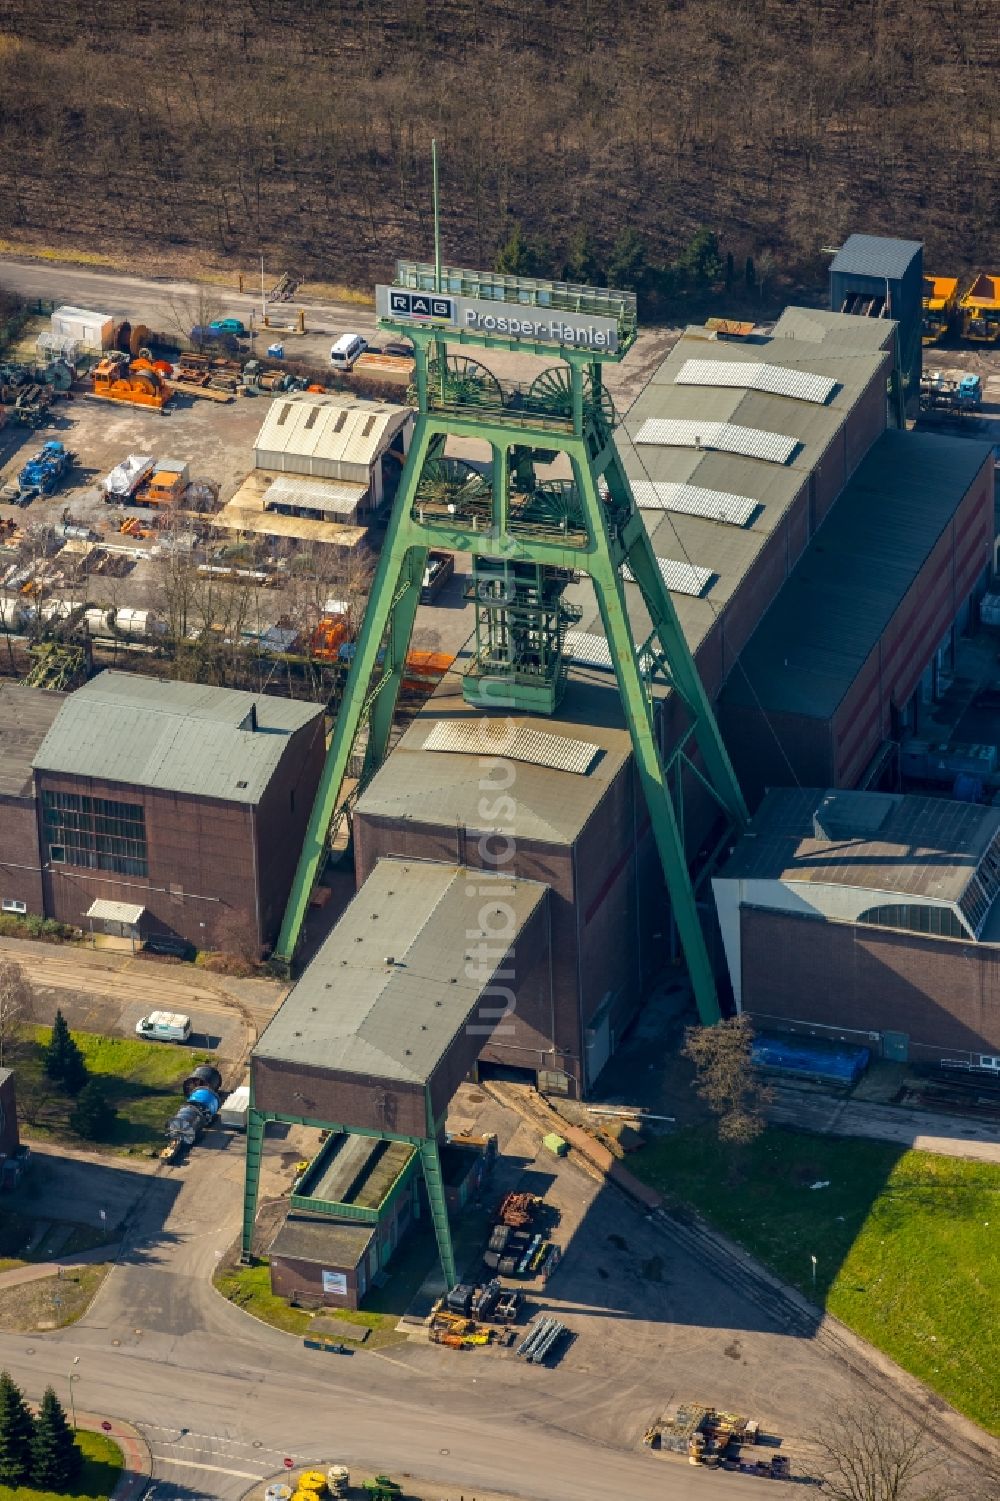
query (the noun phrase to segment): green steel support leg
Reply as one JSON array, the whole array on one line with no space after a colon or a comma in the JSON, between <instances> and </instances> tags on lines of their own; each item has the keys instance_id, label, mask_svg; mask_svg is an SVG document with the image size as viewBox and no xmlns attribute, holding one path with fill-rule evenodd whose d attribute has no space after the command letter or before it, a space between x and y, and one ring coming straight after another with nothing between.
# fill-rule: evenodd
<instances>
[{"instance_id":1,"label":"green steel support leg","mask_svg":"<svg viewBox=\"0 0 1000 1501\"><path fill-rule=\"evenodd\" d=\"M395 601L390 616L383 669L387 679L373 702L370 715L369 743L366 758L366 770L373 770L380 765L387 752L393 721L427 561L428 548L410 547L404 557L395 592Z\"/></svg>"},{"instance_id":2,"label":"green steel support leg","mask_svg":"<svg viewBox=\"0 0 1000 1501\"><path fill-rule=\"evenodd\" d=\"M257 1206L265 1120L259 1112L251 1108L248 1115L245 1166L244 1203L241 1250L244 1259L251 1257Z\"/></svg>"},{"instance_id":3,"label":"green steel support leg","mask_svg":"<svg viewBox=\"0 0 1000 1501\"><path fill-rule=\"evenodd\" d=\"M457 1284L458 1278L452 1242L437 1141L433 1138L424 1140L420 1146L421 1164L427 1189L431 1217L435 1232L442 1271L448 1291Z\"/></svg>"},{"instance_id":4,"label":"green steel support leg","mask_svg":"<svg viewBox=\"0 0 1000 1501\"><path fill-rule=\"evenodd\" d=\"M701 1021L705 1026L718 1022L720 1015L714 976L709 959L665 770L659 753L651 709L641 682L621 579L613 564L600 500L589 465L574 463L577 483L594 537L604 535L607 547L592 554L590 568L641 781Z\"/></svg>"},{"instance_id":5,"label":"green steel support leg","mask_svg":"<svg viewBox=\"0 0 1000 1501\"><path fill-rule=\"evenodd\" d=\"M326 839L361 718L380 647L398 591L404 583L406 560L399 557L399 540L408 527L411 507L431 437L426 416L417 416L410 453L392 513L332 739L327 755L275 952L277 958L291 964L324 852ZM391 685L387 684L384 692L391 692Z\"/></svg>"}]
</instances>

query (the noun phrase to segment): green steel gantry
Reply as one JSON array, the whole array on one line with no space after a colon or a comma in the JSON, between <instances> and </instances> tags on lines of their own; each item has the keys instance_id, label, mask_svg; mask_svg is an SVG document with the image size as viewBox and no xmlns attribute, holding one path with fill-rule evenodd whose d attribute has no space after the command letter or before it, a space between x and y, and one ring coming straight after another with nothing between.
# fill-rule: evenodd
<instances>
[{"instance_id":1,"label":"green steel gantry","mask_svg":"<svg viewBox=\"0 0 1000 1501\"><path fill-rule=\"evenodd\" d=\"M621 360L637 336L633 295L405 263L398 265L396 286L498 300L502 307L617 319L617 340L612 348L579 347L529 335L500 332L497 317L484 326L441 327L400 316L379 316L380 328L413 341L417 417L276 950L277 958L291 964L334 820L346 811L387 754L393 717L430 547L472 554L477 643L463 690L468 701L499 712L553 712L565 679L564 633L577 614L561 598L566 584L581 572L592 580L679 936L701 1020L710 1025L720 1017L714 980L683 843L683 774L696 777L714 797L731 827L743 827L747 811L705 690L682 632L614 441L614 408L601 380L603 362ZM448 345L510 350L561 362L547 367L530 386L501 383L477 360L448 353ZM687 707L687 728L666 762L661 754L652 688L655 677L666 681ZM647 641L635 641L626 605L622 573L637 584L653 627ZM337 803L354 742L364 726L368 735L359 787L343 805ZM447 453L449 438L489 445L490 463L478 467ZM537 470L561 454L572 478L540 480ZM700 765L688 752L692 737L700 754Z\"/></svg>"}]
</instances>

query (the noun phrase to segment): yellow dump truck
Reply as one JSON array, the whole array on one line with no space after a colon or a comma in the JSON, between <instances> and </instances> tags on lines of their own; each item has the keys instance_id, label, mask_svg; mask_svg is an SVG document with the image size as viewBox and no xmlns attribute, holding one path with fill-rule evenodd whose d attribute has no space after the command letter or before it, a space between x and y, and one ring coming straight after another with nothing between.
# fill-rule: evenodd
<instances>
[{"instance_id":1,"label":"yellow dump truck","mask_svg":"<svg viewBox=\"0 0 1000 1501\"><path fill-rule=\"evenodd\" d=\"M980 273L962 299L960 305L962 316L962 336L971 342L994 346L1000 344L1000 273Z\"/></svg>"},{"instance_id":2,"label":"yellow dump truck","mask_svg":"<svg viewBox=\"0 0 1000 1501\"><path fill-rule=\"evenodd\" d=\"M950 330L955 318L958 299L958 278L925 276L923 283L923 312L922 341L925 346L939 343Z\"/></svg>"}]
</instances>

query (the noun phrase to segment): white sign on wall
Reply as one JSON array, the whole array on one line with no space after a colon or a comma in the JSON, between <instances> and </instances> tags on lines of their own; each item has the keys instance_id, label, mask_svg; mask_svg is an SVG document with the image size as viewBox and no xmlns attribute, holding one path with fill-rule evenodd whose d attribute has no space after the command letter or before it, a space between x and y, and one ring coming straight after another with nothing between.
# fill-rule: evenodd
<instances>
[{"instance_id":1,"label":"white sign on wall","mask_svg":"<svg viewBox=\"0 0 1000 1501\"><path fill-rule=\"evenodd\" d=\"M346 1274L323 1269L322 1274L323 1293L346 1295L348 1290Z\"/></svg>"},{"instance_id":2,"label":"white sign on wall","mask_svg":"<svg viewBox=\"0 0 1000 1501\"><path fill-rule=\"evenodd\" d=\"M376 287L376 315L382 319L448 329L462 330L537 343L545 343L611 353L618 350L618 324L614 318L555 311L549 308L420 291L412 291L383 285Z\"/></svg>"}]
</instances>

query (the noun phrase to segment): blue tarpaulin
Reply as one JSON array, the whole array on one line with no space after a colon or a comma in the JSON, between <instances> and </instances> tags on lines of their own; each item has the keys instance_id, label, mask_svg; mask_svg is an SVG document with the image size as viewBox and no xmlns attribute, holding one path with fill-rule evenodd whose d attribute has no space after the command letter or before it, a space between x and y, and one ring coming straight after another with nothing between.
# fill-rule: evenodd
<instances>
[{"instance_id":1,"label":"blue tarpaulin","mask_svg":"<svg viewBox=\"0 0 1000 1501\"><path fill-rule=\"evenodd\" d=\"M840 1044L836 1045L790 1037L759 1036L753 1041L752 1052L753 1060L759 1067L810 1078L846 1084L854 1084L868 1066L871 1056L869 1048Z\"/></svg>"}]
</instances>

